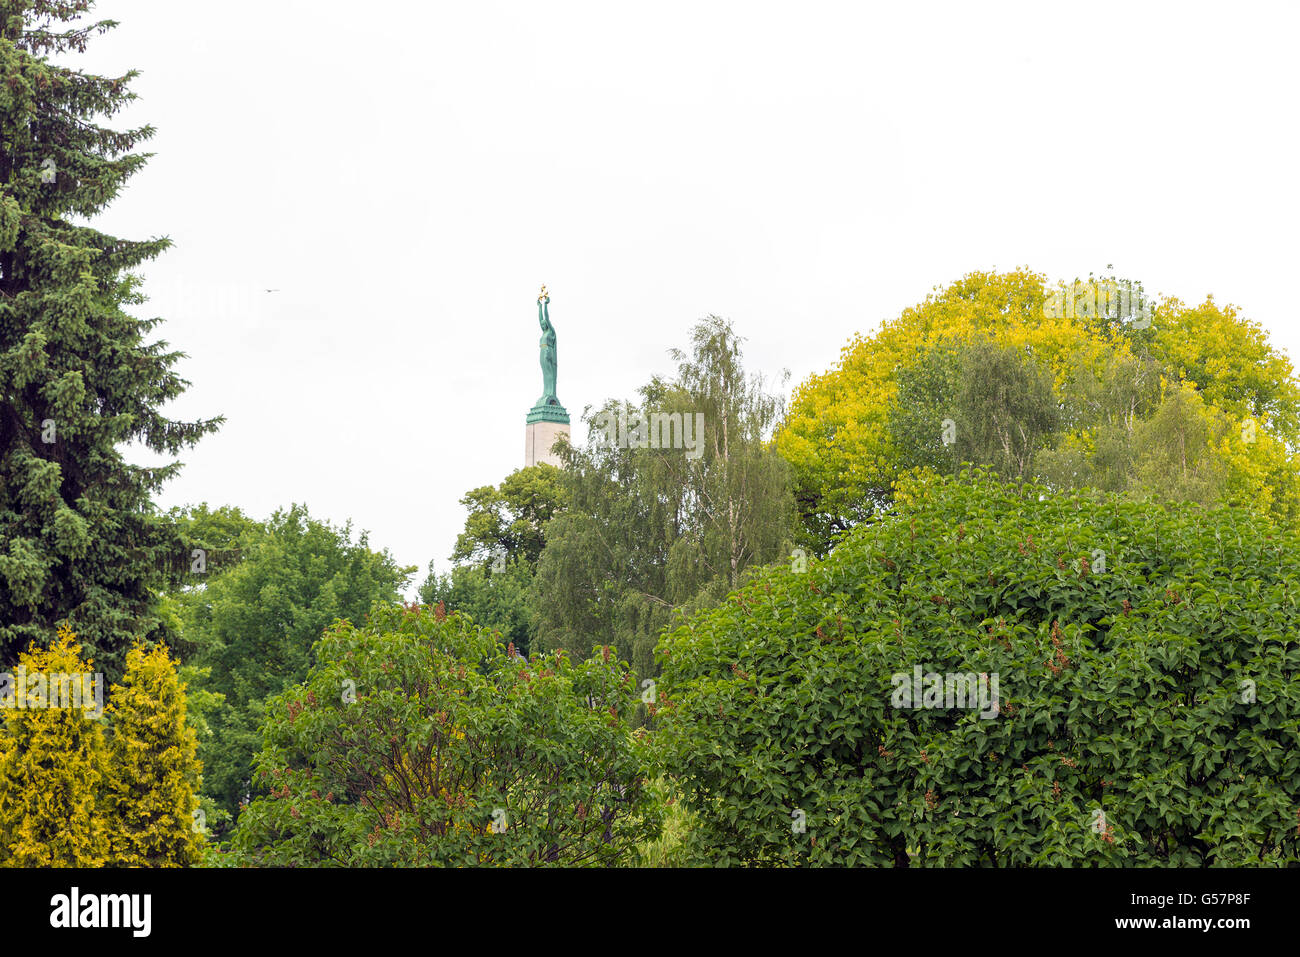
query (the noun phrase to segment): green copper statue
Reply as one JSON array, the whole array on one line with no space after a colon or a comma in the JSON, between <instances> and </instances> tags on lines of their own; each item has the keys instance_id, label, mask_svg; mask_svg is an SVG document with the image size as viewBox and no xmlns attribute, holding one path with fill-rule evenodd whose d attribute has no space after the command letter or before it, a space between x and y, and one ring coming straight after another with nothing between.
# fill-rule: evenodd
<instances>
[{"instance_id":1,"label":"green copper statue","mask_svg":"<svg viewBox=\"0 0 1300 957\"><path fill-rule=\"evenodd\" d=\"M549 319L549 298L543 285L538 298L538 318L542 333L540 341L540 360L543 376L543 394L536 404L540 406L547 405L560 405L556 393L557 361L557 340L555 330Z\"/></svg>"},{"instance_id":2,"label":"green copper statue","mask_svg":"<svg viewBox=\"0 0 1300 957\"><path fill-rule=\"evenodd\" d=\"M561 404L556 394L557 366L557 339L555 330L549 319L549 296L543 284L538 299L538 319L542 334L540 341L540 361L543 378L543 393L530 412L527 421L547 421L569 423L567 412Z\"/></svg>"}]
</instances>

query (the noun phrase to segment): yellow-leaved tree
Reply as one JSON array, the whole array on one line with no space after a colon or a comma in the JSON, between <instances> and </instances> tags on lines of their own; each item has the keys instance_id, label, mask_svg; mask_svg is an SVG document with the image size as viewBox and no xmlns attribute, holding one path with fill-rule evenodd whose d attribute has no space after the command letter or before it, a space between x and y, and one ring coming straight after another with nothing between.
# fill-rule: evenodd
<instances>
[{"instance_id":1,"label":"yellow-leaved tree","mask_svg":"<svg viewBox=\"0 0 1300 957\"><path fill-rule=\"evenodd\" d=\"M793 468L806 543L823 552L846 529L893 505L899 479L916 471L957 472L965 461L989 468L1008 480L1036 479L1058 488L1087 486L1167 498L1242 502L1293 525L1300 519L1300 388L1288 357L1272 348L1260 327L1210 299L1192 308L1173 298L1150 301L1138 285L1111 277L1050 285L1043 275L1019 269L1007 272L975 272L933 293L869 336L855 335L835 367L804 382L796 391L775 445Z\"/></svg>"},{"instance_id":2,"label":"yellow-leaved tree","mask_svg":"<svg viewBox=\"0 0 1300 957\"><path fill-rule=\"evenodd\" d=\"M1219 499L1265 511L1292 528L1300 522L1300 389L1291 360L1269 344L1267 334L1258 323L1245 319L1234 305L1219 306L1210 295L1200 305L1188 306L1176 298L1163 299L1153 313L1153 353L1172 378L1193 386L1205 405L1204 415L1219 422L1210 441L1224 478Z\"/></svg>"}]
</instances>

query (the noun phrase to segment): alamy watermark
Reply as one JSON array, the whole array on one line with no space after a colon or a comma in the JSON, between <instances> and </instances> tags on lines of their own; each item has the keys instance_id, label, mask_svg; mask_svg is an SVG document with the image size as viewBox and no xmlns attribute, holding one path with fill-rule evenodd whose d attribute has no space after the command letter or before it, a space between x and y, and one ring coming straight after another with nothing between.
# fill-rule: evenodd
<instances>
[{"instance_id":1,"label":"alamy watermark","mask_svg":"<svg viewBox=\"0 0 1300 957\"><path fill-rule=\"evenodd\" d=\"M984 719L996 718L999 713L999 675L995 673L926 673L921 665L916 665L911 673L902 672L891 675L893 690L891 702L895 708L925 708L929 709L980 708L979 716Z\"/></svg>"},{"instance_id":2,"label":"alamy watermark","mask_svg":"<svg viewBox=\"0 0 1300 957\"><path fill-rule=\"evenodd\" d=\"M639 412L630 414L625 410L617 413L602 411L595 416L595 424L604 434L596 443L607 448L626 448L685 449L686 459L695 460L703 455L705 420L704 413L653 412L648 414Z\"/></svg>"},{"instance_id":3,"label":"alamy watermark","mask_svg":"<svg viewBox=\"0 0 1300 957\"><path fill-rule=\"evenodd\" d=\"M99 719L103 714L104 676L100 673L28 672L25 666L19 665L15 673L0 672L0 708L13 708L21 710L35 710L55 708L84 710L91 719Z\"/></svg>"},{"instance_id":4,"label":"alamy watermark","mask_svg":"<svg viewBox=\"0 0 1300 957\"><path fill-rule=\"evenodd\" d=\"M1137 330L1147 329L1152 323L1152 307L1140 284L1135 287L1130 281L1098 280L1085 282L1078 281L1058 287L1049 293L1042 306L1045 318L1105 317L1115 319L1132 318L1131 326Z\"/></svg>"}]
</instances>

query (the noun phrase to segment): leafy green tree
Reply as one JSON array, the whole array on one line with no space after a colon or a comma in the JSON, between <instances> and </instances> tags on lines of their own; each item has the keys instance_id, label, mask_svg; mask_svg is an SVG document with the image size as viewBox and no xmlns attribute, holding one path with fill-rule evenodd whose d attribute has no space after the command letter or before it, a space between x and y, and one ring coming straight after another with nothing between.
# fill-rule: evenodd
<instances>
[{"instance_id":1,"label":"leafy green tree","mask_svg":"<svg viewBox=\"0 0 1300 957\"><path fill-rule=\"evenodd\" d=\"M672 602L668 595L667 554L684 525L680 518L685 491L680 487L661 498L645 488L634 462L635 450L591 446L573 451L566 476L570 507L548 525L549 542L540 559L532 599L538 618L535 650L563 649L577 657L600 643L612 644L621 658L629 659L638 674L650 674L653 638L671 619Z\"/></svg>"},{"instance_id":2,"label":"leafy green tree","mask_svg":"<svg viewBox=\"0 0 1300 957\"><path fill-rule=\"evenodd\" d=\"M855 530L803 574L775 565L719 607L700 613L663 638L656 720L659 769L673 780L693 818L679 850L696 863L933 866L1293 866L1300 861L1300 752L1294 744L1300 697L1294 639L1300 620L1299 534L1239 507L1130 500L1090 490L1069 494L969 473L901 486L896 513Z\"/></svg>"},{"instance_id":3,"label":"leafy green tree","mask_svg":"<svg viewBox=\"0 0 1300 957\"><path fill-rule=\"evenodd\" d=\"M1104 490L1174 500L1188 500L1207 504L1231 500L1268 512L1271 495L1261 502L1253 496L1261 486L1250 478L1278 447L1267 435L1261 442L1271 445L1255 462L1234 438L1231 417L1206 402L1202 394L1189 382L1169 381L1161 377L1150 394L1138 394L1130 374L1148 364L1134 360L1117 368L1106 379L1114 387L1091 405L1087 427L1066 437L1058 448L1041 450L1034 459L1038 477L1059 490L1089 486ZM1286 460L1282 459L1263 482L1268 488L1281 490L1284 499L1290 484ZM1288 511L1285 505L1274 513Z\"/></svg>"},{"instance_id":4,"label":"leafy green tree","mask_svg":"<svg viewBox=\"0 0 1300 957\"><path fill-rule=\"evenodd\" d=\"M1133 485L1142 490L1166 498L1211 504L1220 497L1226 478L1226 467L1213 450L1230 428L1226 416L1206 406L1200 394L1189 384L1183 383L1171 389L1154 414L1138 424L1134 431L1134 448Z\"/></svg>"},{"instance_id":5,"label":"leafy green tree","mask_svg":"<svg viewBox=\"0 0 1300 957\"><path fill-rule=\"evenodd\" d=\"M105 821L101 809L101 795L106 768L106 747L100 717L92 698L87 696L86 679L94 679L93 663L83 659L73 631L65 623L48 649L35 646L19 655L19 670L0 680L3 724L0 728L0 865L16 867L96 867L105 864ZM77 704L77 692L62 676L81 683L80 707L47 707L57 683L60 703Z\"/></svg>"},{"instance_id":6,"label":"leafy green tree","mask_svg":"<svg viewBox=\"0 0 1300 957\"><path fill-rule=\"evenodd\" d=\"M165 583L158 597L158 615L162 620L165 633L175 636L172 643L183 660L191 661L198 652L185 623L203 616L207 603L205 584L237 565L243 556L243 548L266 536L264 525L231 505L212 509L204 503L196 506L172 509L167 516L181 545L175 561L164 569ZM195 677L206 683L207 678L196 673Z\"/></svg>"},{"instance_id":7,"label":"leafy green tree","mask_svg":"<svg viewBox=\"0 0 1300 957\"><path fill-rule=\"evenodd\" d=\"M779 393L769 392L764 377L744 371L741 342L730 324L712 315L692 329L692 353L670 352L679 365L674 383L655 382L647 394L650 406L665 406L671 414L678 407L684 417L693 412L702 424L700 457L683 464L668 455L649 458L651 483L668 488L685 481L685 536L674 542L669 557L670 585L680 594L705 595L715 601L740 585L748 568L789 554L794 516L789 469L768 443L785 409Z\"/></svg>"},{"instance_id":8,"label":"leafy green tree","mask_svg":"<svg viewBox=\"0 0 1300 957\"><path fill-rule=\"evenodd\" d=\"M537 563L545 543L544 526L564 509L565 491L558 468L545 463L513 471L498 487L484 486L471 490L459 501L469 510L464 530L458 537L451 560L456 563L449 573L438 577L431 561L428 575L419 592L421 601L470 616L478 624L501 632L503 641L525 656L530 653L536 631L536 616L531 604L531 587Z\"/></svg>"},{"instance_id":9,"label":"leafy green tree","mask_svg":"<svg viewBox=\"0 0 1300 957\"><path fill-rule=\"evenodd\" d=\"M50 58L84 50L87 40L114 26L112 21L76 23L92 6L90 0L4 0L0 5L0 71L6 79L0 106L0 659L10 662L30 640L43 640L62 619L70 620L105 672L117 675L133 636L157 632L153 588L180 548L168 524L151 504L152 497L181 466L141 467L128 464L119 449L131 442L172 457L218 426L221 419L179 423L162 415L162 406L181 395L187 384L171 370L180 353L166 351L166 342L145 340L160 319L137 320L126 309L144 303L138 276L129 272L168 248L168 240L129 241L108 235L82 223L104 209L148 159L135 149L154 129L115 130L99 124L135 99L128 88L136 72L110 78L86 73Z\"/></svg>"},{"instance_id":10,"label":"leafy green tree","mask_svg":"<svg viewBox=\"0 0 1300 957\"><path fill-rule=\"evenodd\" d=\"M443 605L445 610L458 612L472 619L474 623L500 633L503 644L513 644L517 652L526 657L530 655L536 628L535 615L531 605L533 573L524 559L516 559L504 563L494 572L493 566L467 565L454 566L446 575L435 576L431 563L429 575L419 590L420 602L430 606Z\"/></svg>"},{"instance_id":11,"label":"leafy green tree","mask_svg":"<svg viewBox=\"0 0 1300 957\"><path fill-rule=\"evenodd\" d=\"M217 748L213 734L212 716L225 706L225 695L211 690L207 686L211 680L211 667L204 668L193 665L181 665L178 669L178 674L186 692L186 725L194 731L196 743L202 741L201 752L210 753ZM204 835L225 833L233 818L233 814L211 797L200 791L198 797ZM181 627L177 626L176 633L181 634Z\"/></svg>"},{"instance_id":12,"label":"leafy green tree","mask_svg":"<svg viewBox=\"0 0 1300 957\"><path fill-rule=\"evenodd\" d=\"M1046 444L1058 425L1059 410L1050 375L1023 350L982 338L962 343L945 343L931 349L916 363L898 372L899 387L888 419L899 469L926 467L942 472L955 472L962 463L986 467L1011 480L1029 477L1035 453Z\"/></svg>"},{"instance_id":13,"label":"leafy green tree","mask_svg":"<svg viewBox=\"0 0 1300 957\"><path fill-rule=\"evenodd\" d=\"M1130 487L1136 462L1135 431L1159 408L1162 377L1160 363L1147 356L1120 353L1100 367L1077 356L1062 380L1060 394L1062 434L1055 447L1040 449L1033 462L1037 476L1056 488L1094 487L1106 491L1120 492Z\"/></svg>"},{"instance_id":14,"label":"leafy green tree","mask_svg":"<svg viewBox=\"0 0 1300 957\"><path fill-rule=\"evenodd\" d=\"M1031 465L1034 456L1058 427L1059 411L1050 374L1022 350L1001 346L989 341L978 341L967 346L962 352L962 382L957 394L956 449L968 462L988 467L1008 479L1024 479L1032 474Z\"/></svg>"},{"instance_id":15,"label":"leafy green tree","mask_svg":"<svg viewBox=\"0 0 1300 957\"><path fill-rule=\"evenodd\" d=\"M316 662L304 684L288 689L270 705L257 771L270 789L243 812L231 843L235 862L271 866L604 865L635 862L635 847L658 836L661 818L645 779L644 747L626 723L638 699L627 665L605 652L577 665L564 654L538 656L528 663L507 654L494 635L459 615L416 606L377 609L368 627L339 623L327 631L316 647Z\"/></svg>"},{"instance_id":16,"label":"leafy green tree","mask_svg":"<svg viewBox=\"0 0 1300 957\"><path fill-rule=\"evenodd\" d=\"M948 430L948 420L956 424L958 394L962 380L962 349L960 343L945 341L931 347L897 370L897 393L891 403L888 416L889 442L901 470L927 468L940 473L955 473L961 460L955 441L956 429ZM960 435L964 442L968 436L962 428ZM887 504L887 499L880 499L879 508Z\"/></svg>"},{"instance_id":17,"label":"leafy green tree","mask_svg":"<svg viewBox=\"0 0 1300 957\"><path fill-rule=\"evenodd\" d=\"M196 506L172 509L167 516L184 548L180 563L168 570L173 573L169 584L192 588L202 584L207 578L237 564L242 556L242 549L250 535L256 536L262 524L235 506L220 506L214 509L203 503Z\"/></svg>"},{"instance_id":18,"label":"leafy green tree","mask_svg":"<svg viewBox=\"0 0 1300 957\"><path fill-rule=\"evenodd\" d=\"M535 568L544 544L543 526L564 507L564 489L558 469L549 464L543 463L514 471L497 487L485 486L471 490L459 502L469 510L464 530L458 537L452 556L453 563L478 563L484 567L519 560Z\"/></svg>"},{"instance_id":19,"label":"leafy green tree","mask_svg":"<svg viewBox=\"0 0 1300 957\"><path fill-rule=\"evenodd\" d=\"M790 556L794 524L794 508L788 469L766 440L782 412L779 398L768 393L762 378L744 373L740 343L729 323L712 316L694 328L692 355L674 352L679 368L673 381L656 378L642 388L639 404L611 402L587 417L590 438L585 448L569 448L563 474L568 507L548 524L534 592L538 618L538 646L584 656L596 644L611 644L642 677L657 673L651 653L659 632L672 621L674 612L714 602L741 583L751 567Z\"/></svg>"},{"instance_id":20,"label":"leafy green tree","mask_svg":"<svg viewBox=\"0 0 1300 957\"><path fill-rule=\"evenodd\" d=\"M139 646L129 651L123 684L114 687L107 711L112 722L111 757L102 791L107 808L109 859L114 866L189 866L198 862L203 843L202 829L196 816L201 775L195 731L187 723L185 690L174 662L163 645L148 649Z\"/></svg>"},{"instance_id":21,"label":"leafy green tree","mask_svg":"<svg viewBox=\"0 0 1300 957\"><path fill-rule=\"evenodd\" d=\"M224 705L206 716L212 733L200 739L205 791L229 814L251 793L252 759L258 745L265 700L305 677L312 663L311 648L324 629L337 619L361 621L375 603L398 603L403 585L415 569L399 567L387 553L371 551L365 533L354 542L350 523L342 528L311 518L303 505L273 514L261 529L240 532L240 561L186 595L182 603L183 633L196 651L188 663L210 671L200 690L224 696Z\"/></svg>"}]
</instances>

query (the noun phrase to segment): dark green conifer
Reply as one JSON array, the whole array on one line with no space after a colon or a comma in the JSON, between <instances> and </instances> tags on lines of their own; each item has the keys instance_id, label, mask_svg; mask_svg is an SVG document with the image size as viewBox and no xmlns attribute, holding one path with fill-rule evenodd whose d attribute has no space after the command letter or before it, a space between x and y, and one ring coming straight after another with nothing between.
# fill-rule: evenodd
<instances>
[{"instance_id":1,"label":"dark green conifer","mask_svg":"<svg viewBox=\"0 0 1300 957\"><path fill-rule=\"evenodd\" d=\"M106 207L149 157L135 148L153 134L152 126L117 131L101 124L135 98L127 88L136 73L100 77L50 60L85 51L86 42L117 24L87 17L94 0L0 0L0 661L11 663L30 640L46 641L57 621L69 620L102 669L117 677L133 636L154 634L161 628L153 610L155 588L165 568L189 567L189 555L151 498L180 466L140 467L127 463L121 449L131 441L172 457L218 426L221 419L177 423L160 412L189 385L171 370L180 354L146 338L160 319L137 319L126 308L144 302L134 270L169 247L165 237L133 242L104 234L85 222Z\"/></svg>"}]
</instances>

